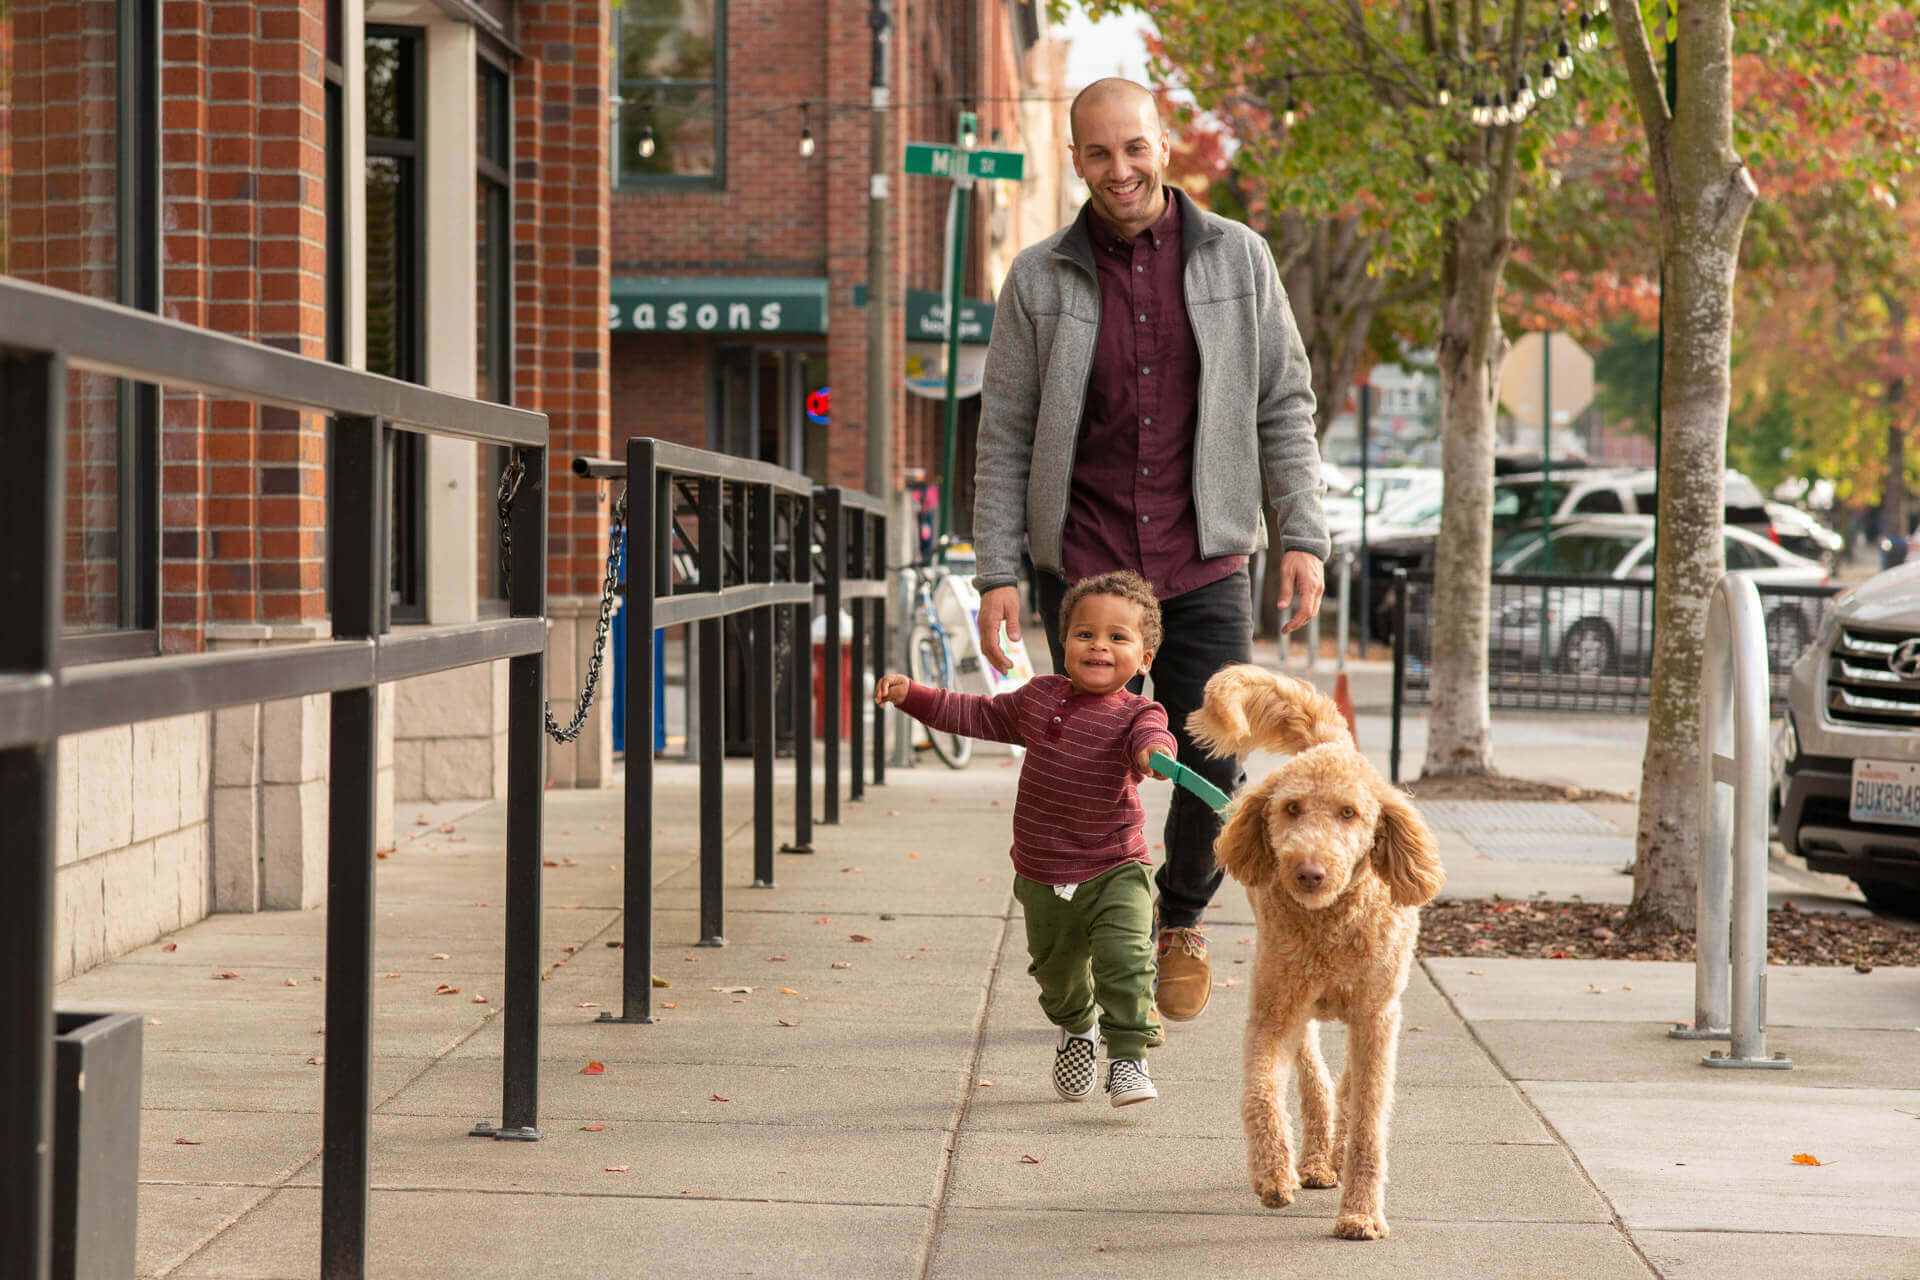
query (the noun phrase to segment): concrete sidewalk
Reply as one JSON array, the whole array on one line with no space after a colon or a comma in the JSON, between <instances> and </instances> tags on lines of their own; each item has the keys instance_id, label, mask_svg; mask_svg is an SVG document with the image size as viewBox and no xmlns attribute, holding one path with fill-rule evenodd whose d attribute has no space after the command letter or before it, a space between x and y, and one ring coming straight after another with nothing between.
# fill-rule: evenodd
<instances>
[{"instance_id":1,"label":"concrete sidewalk","mask_svg":"<svg viewBox=\"0 0 1920 1280\"><path fill-rule=\"evenodd\" d=\"M1424 962L1406 996L1385 1242L1355 1245L1329 1236L1337 1191L1307 1191L1285 1212L1263 1210L1246 1187L1237 1095L1252 916L1231 884L1209 916L1216 985L1211 1009L1152 1056L1160 1100L1124 1110L1057 1102L1046 1080L1053 1038L1033 999L1006 858L1015 764L983 746L970 769L900 768L816 836L816 855L779 857L778 888L751 890L749 768L729 763L727 948L697 949L697 812L692 768L663 764L658 789L656 955L661 1021L648 1027L594 1024L619 998L621 792L548 792L544 1006L540 1144L468 1139L471 1123L498 1118L503 885L503 806L400 810L411 839L379 864L371 1274L378 1276L951 1277L1146 1274L1499 1277L1920 1277L1920 1126L1920 970L1773 970L1773 1047L1793 1056L1794 1072L1714 1073L1697 1065L1703 1047L1663 1035L1692 1005L1688 966L1509 960ZM61 1008L132 1009L147 1014L139 1270L150 1276L305 1277L318 1274L323 913L218 916L61 986ZM1614 865L1560 856L1583 840L1631 835L1631 810L1561 806L1519 816L1434 804L1454 892L1594 896L1629 884ZM1576 828L1543 837L1522 861L1501 822Z\"/></svg>"}]
</instances>

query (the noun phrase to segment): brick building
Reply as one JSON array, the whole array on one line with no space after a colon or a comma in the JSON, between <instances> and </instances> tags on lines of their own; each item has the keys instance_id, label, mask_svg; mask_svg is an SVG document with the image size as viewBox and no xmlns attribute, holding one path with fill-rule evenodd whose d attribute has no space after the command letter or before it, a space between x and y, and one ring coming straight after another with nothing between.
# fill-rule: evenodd
<instances>
[{"instance_id":1,"label":"brick building","mask_svg":"<svg viewBox=\"0 0 1920 1280\"><path fill-rule=\"evenodd\" d=\"M0 12L0 267L9 275L110 300L276 347L548 413L554 457L607 451L607 0L16 0ZM305 642L327 636L328 423L320 417L77 376L70 390L68 662ZM324 894L327 701L319 696L80 735L61 743L60 977L213 911L314 906ZM466 621L503 605L490 553L491 489L503 459L467 443L395 436L393 624ZM393 801L493 796L504 777L504 662L384 688L380 765L382 839L392 843ZM550 537L555 685L570 682L581 597L596 597L606 512L556 503ZM553 771L568 778L605 773L575 749L554 751Z\"/></svg>"}]
</instances>

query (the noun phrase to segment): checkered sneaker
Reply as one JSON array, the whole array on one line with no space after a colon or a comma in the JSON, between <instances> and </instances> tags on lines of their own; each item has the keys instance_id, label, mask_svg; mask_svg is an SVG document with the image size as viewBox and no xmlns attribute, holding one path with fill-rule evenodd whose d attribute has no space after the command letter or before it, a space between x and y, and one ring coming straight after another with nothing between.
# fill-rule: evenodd
<instances>
[{"instance_id":1,"label":"checkered sneaker","mask_svg":"<svg viewBox=\"0 0 1920 1280\"><path fill-rule=\"evenodd\" d=\"M1157 1090L1149 1076L1146 1063L1141 1060L1117 1059L1110 1061L1106 1089L1111 1105L1117 1108L1156 1098Z\"/></svg>"},{"instance_id":2,"label":"checkered sneaker","mask_svg":"<svg viewBox=\"0 0 1920 1280\"><path fill-rule=\"evenodd\" d=\"M1063 1100L1076 1102L1086 1100L1093 1091L1096 1079L1095 1062L1095 1044L1092 1039L1073 1035L1061 1027L1052 1070L1052 1081L1055 1091Z\"/></svg>"}]
</instances>

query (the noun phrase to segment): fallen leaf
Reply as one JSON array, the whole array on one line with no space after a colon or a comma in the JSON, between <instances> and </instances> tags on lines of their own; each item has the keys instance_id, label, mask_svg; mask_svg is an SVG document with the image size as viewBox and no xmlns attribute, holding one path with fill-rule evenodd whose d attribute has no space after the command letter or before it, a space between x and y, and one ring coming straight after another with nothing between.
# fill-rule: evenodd
<instances>
[{"instance_id":1,"label":"fallen leaf","mask_svg":"<svg viewBox=\"0 0 1920 1280\"><path fill-rule=\"evenodd\" d=\"M1824 1162L1808 1153L1798 1153L1792 1156L1792 1164L1808 1166L1824 1166L1834 1162Z\"/></svg>"},{"instance_id":2,"label":"fallen leaf","mask_svg":"<svg viewBox=\"0 0 1920 1280\"><path fill-rule=\"evenodd\" d=\"M1216 989L1228 988L1242 984L1243 979L1231 977L1220 981L1213 982L1212 986Z\"/></svg>"},{"instance_id":3,"label":"fallen leaf","mask_svg":"<svg viewBox=\"0 0 1920 1280\"><path fill-rule=\"evenodd\" d=\"M852 966L851 962L837 961L831 962L831 968L837 970L850 969Z\"/></svg>"},{"instance_id":4,"label":"fallen leaf","mask_svg":"<svg viewBox=\"0 0 1920 1280\"><path fill-rule=\"evenodd\" d=\"M784 1027L795 1027L799 1025L799 1021L782 1018L777 1020L777 1025Z\"/></svg>"},{"instance_id":5,"label":"fallen leaf","mask_svg":"<svg viewBox=\"0 0 1920 1280\"><path fill-rule=\"evenodd\" d=\"M654 974L651 979L651 984L653 988L670 988L672 983Z\"/></svg>"},{"instance_id":6,"label":"fallen leaf","mask_svg":"<svg viewBox=\"0 0 1920 1280\"><path fill-rule=\"evenodd\" d=\"M591 1132L596 1132L603 1131L608 1127L604 1124L592 1124L580 1126L580 1131Z\"/></svg>"},{"instance_id":7,"label":"fallen leaf","mask_svg":"<svg viewBox=\"0 0 1920 1280\"><path fill-rule=\"evenodd\" d=\"M240 979L240 975L236 972L228 970L224 970L218 972L213 975L215 980L233 980Z\"/></svg>"},{"instance_id":8,"label":"fallen leaf","mask_svg":"<svg viewBox=\"0 0 1920 1280\"><path fill-rule=\"evenodd\" d=\"M1484 976L1484 971L1474 969L1470 969L1465 972L1471 976Z\"/></svg>"},{"instance_id":9,"label":"fallen leaf","mask_svg":"<svg viewBox=\"0 0 1920 1280\"><path fill-rule=\"evenodd\" d=\"M728 986L709 988L713 991L725 994L748 994L759 988L755 986Z\"/></svg>"},{"instance_id":10,"label":"fallen leaf","mask_svg":"<svg viewBox=\"0 0 1920 1280\"><path fill-rule=\"evenodd\" d=\"M767 962L787 962L790 958L785 955L771 955L766 957Z\"/></svg>"},{"instance_id":11,"label":"fallen leaf","mask_svg":"<svg viewBox=\"0 0 1920 1280\"><path fill-rule=\"evenodd\" d=\"M316 1055L307 1059L307 1063L313 1065L324 1065L325 1061L325 1057Z\"/></svg>"},{"instance_id":12,"label":"fallen leaf","mask_svg":"<svg viewBox=\"0 0 1920 1280\"><path fill-rule=\"evenodd\" d=\"M606 1069L604 1063L597 1061L589 1061L577 1074L597 1075L605 1073Z\"/></svg>"},{"instance_id":13,"label":"fallen leaf","mask_svg":"<svg viewBox=\"0 0 1920 1280\"><path fill-rule=\"evenodd\" d=\"M930 952L930 948L926 946L920 946L917 950L924 953L926 952Z\"/></svg>"},{"instance_id":14,"label":"fallen leaf","mask_svg":"<svg viewBox=\"0 0 1920 1280\"><path fill-rule=\"evenodd\" d=\"M990 801L991 807L1001 807L1001 801L997 799Z\"/></svg>"},{"instance_id":15,"label":"fallen leaf","mask_svg":"<svg viewBox=\"0 0 1920 1280\"><path fill-rule=\"evenodd\" d=\"M203 1145L203 1140L191 1139L180 1137L176 1137L173 1144L180 1145Z\"/></svg>"},{"instance_id":16,"label":"fallen leaf","mask_svg":"<svg viewBox=\"0 0 1920 1280\"><path fill-rule=\"evenodd\" d=\"M1409 1028L1410 1031L1419 1032L1423 1032L1429 1029L1426 1025L1414 1025Z\"/></svg>"},{"instance_id":17,"label":"fallen leaf","mask_svg":"<svg viewBox=\"0 0 1920 1280\"><path fill-rule=\"evenodd\" d=\"M1633 990L1632 986L1623 984L1621 988L1622 991L1629 991Z\"/></svg>"},{"instance_id":18,"label":"fallen leaf","mask_svg":"<svg viewBox=\"0 0 1920 1280\"><path fill-rule=\"evenodd\" d=\"M577 952L578 948L575 946L570 945L563 948L564 952L568 954L573 954Z\"/></svg>"},{"instance_id":19,"label":"fallen leaf","mask_svg":"<svg viewBox=\"0 0 1920 1280\"><path fill-rule=\"evenodd\" d=\"M863 871L863 868L856 866L850 866L839 869L842 874L859 873Z\"/></svg>"},{"instance_id":20,"label":"fallen leaf","mask_svg":"<svg viewBox=\"0 0 1920 1280\"><path fill-rule=\"evenodd\" d=\"M887 816L892 817L901 816L901 811L894 809L890 809L886 811Z\"/></svg>"},{"instance_id":21,"label":"fallen leaf","mask_svg":"<svg viewBox=\"0 0 1920 1280\"><path fill-rule=\"evenodd\" d=\"M488 998L483 994L476 994L471 998L471 1002L477 1004L484 1004L488 1003Z\"/></svg>"},{"instance_id":22,"label":"fallen leaf","mask_svg":"<svg viewBox=\"0 0 1920 1280\"><path fill-rule=\"evenodd\" d=\"M576 1005L577 1008L590 1009L600 1007L594 1002L581 1002Z\"/></svg>"},{"instance_id":23,"label":"fallen leaf","mask_svg":"<svg viewBox=\"0 0 1920 1280\"><path fill-rule=\"evenodd\" d=\"M561 904L563 909L570 910L577 910L581 909L583 904L579 903L569 903L565 904Z\"/></svg>"},{"instance_id":24,"label":"fallen leaf","mask_svg":"<svg viewBox=\"0 0 1920 1280\"><path fill-rule=\"evenodd\" d=\"M629 1171L631 1166L628 1164L604 1166L604 1171L611 1172L624 1173Z\"/></svg>"},{"instance_id":25,"label":"fallen leaf","mask_svg":"<svg viewBox=\"0 0 1920 1280\"><path fill-rule=\"evenodd\" d=\"M433 953L430 958L434 960L447 960L451 958L450 953Z\"/></svg>"},{"instance_id":26,"label":"fallen leaf","mask_svg":"<svg viewBox=\"0 0 1920 1280\"><path fill-rule=\"evenodd\" d=\"M439 832L443 834L452 834L456 829L451 825L443 825L438 828Z\"/></svg>"},{"instance_id":27,"label":"fallen leaf","mask_svg":"<svg viewBox=\"0 0 1920 1280\"><path fill-rule=\"evenodd\" d=\"M852 934L848 936L850 941L864 943L874 940L869 936L857 934Z\"/></svg>"},{"instance_id":28,"label":"fallen leaf","mask_svg":"<svg viewBox=\"0 0 1920 1280\"><path fill-rule=\"evenodd\" d=\"M382 850L376 852L375 857L379 860L384 860L389 859L392 851Z\"/></svg>"},{"instance_id":29,"label":"fallen leaf","mask_svg":"<svg viewBox=\"0 0 1920 1280\"><path fill-rule=\"evenodd\" d=\"M434 994L439 995L446 995L459 994L459 989L450 985L445 983L440 983L436 988Z\"/></svg>"},{"instance_id":30,"label":"fallen leaf","mask_svg":"<svg viewBox=\"0 0 1920 1280\"><path fill-rule=\"evenodd\" d=\"M784 987L780 989L780 994L795 995L799 994L796 989Z\"/></svg>"},{"instance_id":31,"label":"fallen leaf","mask_svg":"<svg viewBox=\"0 0 1920 1280\"><path fill-rule=\"evenodd\" d=\"M556 868L560 865L557 860L547 859L543 859L542 864L543 868Z\"/></svg>"},{"instance_id":32,"label":"fallen leaf","mask_svg":"<svg viewBox=\"0 0 1920 1280\"><path fill-rule=\"evenodd\" d=\"M1608 988L1599 987L1592 983L1588 983L1587 985L1589 994L1604 994L1608 993Z\"/></svg>"},{"instance_id":33,"label":"fallen leaf","mask_svg":"<svg viewBox=\"0 0 1920 1280\"><path fill-rule=\"evenodd\" d=\"M573 867L579 865L577 860L571 857L563 857L561 860L561 865L567 867Z\"/></svg>"},{"instance_id":34,"label":"fallen leaf","mask_svg":"<svg viewBox=\"0 0 1920 1280\"><path fill-rule=\"evenodd\" d=\"M296 987L300 984L296 978L288 977L283 980L283 986L290 987Z\"/></svg>"},{"instance_id":35,"label":"fallen leaf","mask_svg":"<svg viewBox=\"0 0 1920 1280\"><path fill-rule=\"evenodd\" d=\"M416 817L414 825L421 826L427 826L431 825L430 821L426 816L422 815Z\"/></svg>"},{"instance_id":36,"label":"fallen leaf","mask_svg":"<svg viewBox=\"0 0 1920 1280\"><path fill-rule=\"evenodd\" d=\"M824 925L832 923L831 919L826 917L813 919L813 924L818 925Z\"/></svg>"},{"instance_id":37,"label":"fallen leaf","mask_svg":"<svg viewBox=\"0 0 1920 1280\"><path fill-rule=\"evenodd\" d=\"M397 979L403 975L398 972L389 972L384 975L386 979Z\"/></svg>"},{"instance_id":38,"label":"fallen leaf","mask_svg":"<svg viewBox=\"0 0 1920 1280\"><path fill-rule=\"evenodd\" d=\"M1041 1158L1035 1157L1029 1154L1023 1154L1020 1158L1020 1163L1032 1164L1036 1165L1042 1162Z\"/></svg>"},{"instance_id":39,"label":"fallen leaf","mask_svg":"<svg viewBox=\"0 0 1920 1280\"><path fill-rule=\"evenodd\" d=\"M659 1007L665 1009L677 1009L677 1003L673 1002L661 1002Z\"/></svg>"},{"instance_id":40,"label":"fallen leaf","mask_svg":"<svg viewBox=\"0 0 1920 1280\"><path fill-rule=\"evenodd\" d=\"M994 1087L995 1083L993 1080L987 1079L983 1079L977 1082L979 1087Z\"/></svg>"},{"instance_id":41,"label":"fallen leaf","mask_svg":"<svg viewBox=\"0 0 1920 1280\"><path fill-rule=\"evenodd\" d=\"M165 952L174 952L178 950L178 942L168 942L162 946L161 950Z\"/></svg>"},{"instance_id":42,"label":"fallen leaf","mask_svg":"<svg viewBox=\"0 0 1920 1280\"><path fill-rule=\"evenodd\" d=\"M710 1096L710 1100L718 1102L730 1102L731 1098L727 1096L715 1093Z\"/></svg>"},{"instance_id":43,"label":"fallen leaf","mask_svg":"<svg viewBox=\"0 0 1920 1280\"><path fill-rule=\"evenodd\" d=\"M917 852L912 852L910 851L907 856L911 859L918 859L921 855Z\"/></svg>"},{"instance_id":44,"label":"fallen leaf","mask_svg":"<svg viewBox=\"0 0 1920 1280\"><path fill-rule=\"evenodd\" d=\"M624 947L624 941L607 941L604 945L610 949L620 949Z\"/></svg>"}]
</instances>

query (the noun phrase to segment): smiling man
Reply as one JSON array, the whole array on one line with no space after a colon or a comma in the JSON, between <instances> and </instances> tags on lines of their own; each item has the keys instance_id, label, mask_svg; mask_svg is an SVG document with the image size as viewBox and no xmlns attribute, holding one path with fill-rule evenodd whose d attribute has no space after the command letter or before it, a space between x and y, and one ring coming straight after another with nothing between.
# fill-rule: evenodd
<instances>
[{"instance_id":1,"label":"smiling man","mask_svg":"<svg viewBox=\"0 0 1920 1280\"><path fill-rule=\"evenodd\" d=\"M1089 196L1074 223L1017 256L1000 294L986 365L976 471L975 530L982 652L1000 671L1008 670L1000 633L1020 639L1018 576L1023 542L1035 564L1040 610L1056 672L1066 665L1057 619L1069 583L1121 568L1144 575L1162 602L1165 634L1152 670L1154 691L1178 740L1180 761L1226 791L1238 781L1236 761L1208 759L1186 734L1186 716L1200 705L1206 680L1220 667L1250 660L1253 613L1247 559L1268 541L1262 518L1263 479L1279 556L1277 599L1291 633L1318 611L1328 550L1307 358L1265 239L1240 224L1204 211L1163 181L1171 147L1150 92L1132 81L1107 78L1086 88L1071 106L1072 158ZM1165 861L1156 874L1158 938L1157 1005L1164 1018L1188 1021L1204 1010L1212 985L1200 917L1222 880L1211 852L1220 819L1195 796L1175 791L1165 833Z\"/></svg>"}]
</instances>

